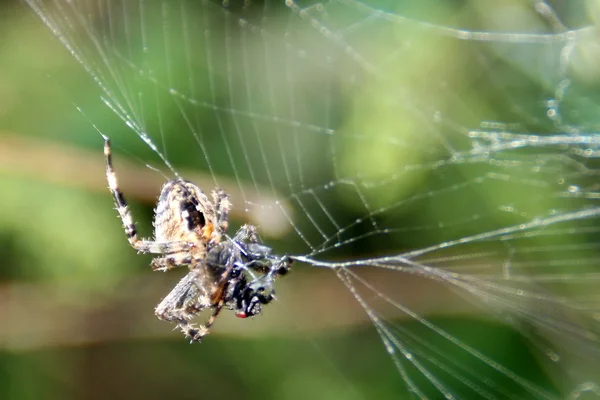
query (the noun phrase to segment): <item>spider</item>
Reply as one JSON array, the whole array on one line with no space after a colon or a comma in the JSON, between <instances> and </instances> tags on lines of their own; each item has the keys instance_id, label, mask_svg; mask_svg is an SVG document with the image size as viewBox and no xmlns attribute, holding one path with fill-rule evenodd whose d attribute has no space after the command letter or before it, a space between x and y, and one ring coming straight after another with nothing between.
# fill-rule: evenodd
<instances>
[{"instance_id":1,"label":"spider","mask_svg":"<svg viewBox=\"0 0 600 400\"><path fill-rule=\"evenodd\" d=\"M260 314L263 306L275 299L273 284L275 278L287 274L293 261L287 256L274 256L271 248L261 243L256 226L243 225L232 238L227 237L228 213L231 207L228 196L223 190L217 189L211 192L212 202L195 184L180 178L168 181L162 188L155 211L154 222L154 240L140 239L123 194L119 189L116 174L112 165L111 147L109 138L103 135L107 182L130 245L140 253L150 253L158 255L150 262L153 270L165 271L176 267L187 266L189 271L155 309L155 313L159 319L176 323L186 337L198 342L207 334L223 307L234 310L237 317L246 318ZM189 321L206 308L212 309L212 314L204 325L197 326Z\"/></svg>"}]
</instances>

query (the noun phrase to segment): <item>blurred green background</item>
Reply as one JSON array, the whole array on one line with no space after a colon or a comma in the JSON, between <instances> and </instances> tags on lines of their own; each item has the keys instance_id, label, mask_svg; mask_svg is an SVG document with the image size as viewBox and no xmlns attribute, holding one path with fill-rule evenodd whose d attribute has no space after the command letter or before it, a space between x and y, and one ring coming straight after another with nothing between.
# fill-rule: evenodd
<instances>
[{"instance_id":1,"label":"blurred green background","mask_svg":"<svg viewBox=\"0 0 600 400\"><path fill-rule=\"evenodd\" d=\"M128 246L104 180L102 141L90 121L113 139L117 172L141 233L150 237L153 204L164 178L144 165L153 155L142 140L133 134L99 100L98 90L90 78L25 4L6 0L0 4L0 188L0 399L193 399L308 399L386 399L409 398L404 382L367 317L332 272L298 264L292 274L276 284L280 300L266 308L265 314L248 322L227 315L220 317L213 332L202 345L188 344L170 325L155 318L152 309L176 282L182 271L166 274L150 273L148 256L138 255ZM349 118L339 117L341 129L369 130L375 124L380 135L399 134L402 140L418 142L418 150L428 147L431 137L420 142L420 123L413 112L397 113L384 108L393 88L408 85L423 96L419 102L430 102L441 92L428 90L425 80L414 78L421 65L451 63L448 58L438 60L440 45L433 43L427 52L406 61L398 74L393 74L394 63L381 73L397 77L397 82L364 82L366 96L357 96L345 86L347 103L339 108L339 113L361 110ZM509 370L560 396L560 380L547 371L520 334L467 308L452 312L452 299L448 311L432 310L427 319L456 335ZM361 141L342 142L339 164L342 174L391 174L405 165L441 159L439 154L407 150L395 155L374 136L366 146ZM209 173L198 165L199 146L179 144L192 138L181 120L170 140L169 160L188 173L185 178L203 182L212 180ZM426 231L401 242L375 243L343 248L337 258L378 255L383 245L396 249L439 242L440 231ZM418 173L393 189L373 190L381 205L397 201L415 188L433 184ZM410 206L402 220L392 220L395 226L432 220L452 220L451 211L436 209L436 214L420 216L432 207L426 201ZM279 252L307 253L293 231L274 229L267 242ZM494 109L498 101L467 87L456 96L479 110ZM434 347L448 348L447 340L425 330L418 322L405 320L401 326L418 333ZM342 195L326 207L340 212L338 219L355 218L356 205ZM217 143L210 148L216 159L227 165L226 148ZM462 171L455 177L444 178L446 187L454 178L458 182L480 172ZM527 394L507 378L507 391L516 396ZM411 370L411 377L420 385L431 386L420 372ZM386 48L372 49L370 61L387 55ZM234 214L234 227L247 221L245 213ZM504 201L499 200L476 207L488 211ZM358 163L355 155L359 150L372 163ZM420 6L411 11L415 16L435 8ZM423 285L422 292L435 297L437 292ZM471 78L464 70L454 77L458 80ZM549 204L536 204L532 209L550 209ZM546 91L541 77L536 91ZM271 11L275 16L285 8L274 7ZM492 229L480 224L474 232ZM397 294L411 285L397 285ZM445 356L460 358L460 350ZM479 398L472 393L464 393L464 398ZM433 300L415 297L413 303ZM469 210L460 209L458 215L468 215ZM440 294L439 303L449 300ZM464 199L463 208L473 204ZM307 116L297 118L311 122Z\"/></svg>"}]
</instances>

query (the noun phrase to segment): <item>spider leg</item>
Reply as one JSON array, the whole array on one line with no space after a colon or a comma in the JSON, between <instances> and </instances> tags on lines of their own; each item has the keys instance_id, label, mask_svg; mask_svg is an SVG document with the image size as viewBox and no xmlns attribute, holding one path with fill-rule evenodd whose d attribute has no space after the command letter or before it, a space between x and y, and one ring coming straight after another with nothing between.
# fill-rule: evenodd
<instances>
[{"instance_id":1,"label":"spider leg","mask_svg":"<svg viewBox=\"0 0 600 400\"><path fill-rule=\"evenodd\" d=\"M195 261L193 257L186 253L175 253L177 254L168 255L161 257L154 258L151 262L151 267L153 271L166 271L178 267L184 266L188 266L192 265Z\"/></svg>"},{"instance_id":2,"label":"spider leg","mask_svg":"<svg viewBox=\"0 0 600 400\"><path fill-rule=\"evenodd\" d=\"M159 319L177 323L177 327L188 337L194 341L200 342L208 333L226 302L226 295L229 282L229 277L231 269L227 269L221 276L214 292L210 297L203 294L197 283L198 281L200 272L197 270L193 270L188 273L163 300L155 309L155 313ZM196 326L188 321L204 309L213 306L215 306L213 312L205 324ZM205 299L205 304L201 301Z\"/></svg>"},{"instance_id":3,"label":"spider leg","mask_svg":"<svg viewBox=\"0 0 600 400\"><path fill-rule=\"evenodd\" d=\"M117 210L122 221L127 238L131 246L139 252L144 253L166 254L186 251L192 248L193 244L183 241L173 241L163 242L144 240L139 239L137 235L137 230L123 193L119 189L117 178L112 163L112 157L110 141L108 137L104 136L104 152L106 163L106 175L109 189L112 193Z\"/></svg>"},{"instance_id":4,"label":"spider leg","mask_svg":"<svg viewBox=\"0 0 600 400\"><path fill-rule=\"evenodd\" d=\"M197 279L197 275L196 271L192 271L187 274L163 300L155 309L155 314L159 319L171 322L176 322L179 329L187 336L199 341L201 337L207 334L201 327L199 328L189 322L193 317L204 309L211 305L207 303L205 304L201 303L200 299L205 298L200 291L195 283ZM202 334L197 340L198 332L202 332Z\"/></svg>"},{"instance_id":5,"label":"spider leg","mask_svg":"<svg viewBox=\"0 0 600 400\"><path fill-rule=\"evenodd\" d=\"M228 282L229 270L222 276L222 283L218 291L218 295L216 297L217 301L215 305L215 308L212 314L209 318L207 322L204 326L208 330L214 323L225 303L226 299L226 295L227 288L229 284Z\"/></svg>"},{"instance_id":6,"label":"spider leg","mask_svg":"<svg viewBox=\"0 0 600 400\"><path fill-rule=\"evenodd\" d=\"M208 334L210 329L214 323L225 304L227 299L227 292L229 285L229 277L232 270L231 268L227 268L223 273L219 279L219 282L217 283L215 292L211 296L211 301L214 306L213 312L206 323L204 325L200 325L196 328L188 329L188 327L182 328L183 332L194 341L200 342L204 336Z\"/></svg>"},{"instance_id":7,"label":"spider leg","mask_svg":"<svg viewBox=\"0 0 600 400\"><path fill-rule=\"evenodd\" d=\"M233 238L234 241L239 242L260 243L260 240L258 234L257 228L253 225L245 224L237 231Z\"/></svg>"},{"instance_id":8,"label":"spider leg","mask_svg":"<svg viewBox=\"0 0 600 400\"><path fill-rule=\"evenodd\" d=\"M213 203L215 207L215 212L217 221L216 222L220 230L220 234L226 231L228 226L228 214L231 208L231 203L228 196L223 189L218 189L211 192Z\"/></svg>"}]
</instances>

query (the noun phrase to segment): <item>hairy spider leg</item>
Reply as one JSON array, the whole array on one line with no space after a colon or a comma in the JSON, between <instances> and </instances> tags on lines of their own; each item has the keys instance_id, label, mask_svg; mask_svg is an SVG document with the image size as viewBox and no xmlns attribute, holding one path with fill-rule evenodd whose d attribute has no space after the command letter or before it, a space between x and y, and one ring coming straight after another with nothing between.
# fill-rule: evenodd
<instances>
[{"instance_id":1,"label":"hairy spider leg","mask_svg":"<svg viewBox=\"0 0 600 400\"><path fill-rule=\"evenodd\" d=\"M216 214L217 220L217 224L220 230L219 234L224 234L228 227L228 214L231 208L231 203L228 196L223 189L216 189L211 193L215 207Z\"/></svg>"},{"instance_id":2,"label":"hairy spider leg","mask_svg":"<svg viewBox=\"0 0 600 400\"><path fill-rule=\"evenodd\" d=\"M202 292L202 288L198 286L199 270L193 270L188 273L163 300L155 309L155 313L159 319L177 323L177 327L188 337L193 341L201 342L202 338L208 334L210 329L215 322L226 301L226 295L230 282L230 275L232 268L227 268L222 274L216 286L216 289L207 303L202 303L198 300L205 297ZM204 309L213 306L214 310L205 324L197 326L189 322L193 317Z\"/></svg>"},{"instance_id":3,"label":"hairy spider leg","mask_svg":"<svg viewBox=\"0 0 600 400\"><path fill-rule=\"evenodd\" d=\"M136 227L124 196L119 188L117 178L112 163L112 155L110 142L109 138L103 135L104 141L104 152L106 164L106 175L108 183L108 187L111 192L128 240L131 246L139 252L144 253L167 254L189 250L193 247L193 244L185 241L171 241L163 242L139 239L137 235Z\"/></svg>"},{"instance_id":4,"label":"hairy spider leg","mask_svg":"<svg viewBox=\"0 0 600 400\"><path fill-rule=\"evenodd\" d=\"M160 319L171 322L176 322L178 327L185 335L193 338L199 330L203 332L203 336L209 333L197 327L188 321L209 305L199 303L201 294L196 284L197 276L197 271L191 271L179 282L155 309L155 315Z\"/></svg>"},{"instance_id":5,"label":"hairy spider leg","mask_svg":"<svg viewBox=\"0 0 600 400\"><path fill-rule=\"evenodd\" d=\"M197 330L188 331L188 334L192 340L199 342L208 334L210 329L216 320L226 301L226 295L228 287L230 283L229 278L231 272L233 268L229 266L220 277L216 292L212 295L212 300L215 308L208 320L204 325L200 325Z\"/></svg>"}]
</instances>

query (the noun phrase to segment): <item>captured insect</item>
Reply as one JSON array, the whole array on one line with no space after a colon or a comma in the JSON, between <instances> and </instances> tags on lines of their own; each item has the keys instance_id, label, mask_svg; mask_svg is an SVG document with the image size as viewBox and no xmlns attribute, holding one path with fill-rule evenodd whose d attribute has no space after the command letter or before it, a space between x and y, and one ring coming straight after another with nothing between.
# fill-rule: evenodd
<instances>
[{"instance_id":1,"label":"captured insect","mask_svg":"<svg viewBox=\"0 0 600 400\"><path fill-rule=\"evenodd\" d=\"M127 237L131 246L139 252L157 254L151 264L153 270L163 271L182 266L188 267L189 271L155 309L155 313L160 319L176 323L186 337L199 342L207 334L223 307L235 311L237 317L244 318L261 314L262 306L271 302L275 295L273 285L276 278L286 274L290 269L292 262L291 257L274 255L272 249L261 242L256 226L243 225L232 238L227 236L228 216L231 205L228 195L222 190L212 190L211 199L194 184L180 178L169 181L162 188L155 211L154 220L154 240L138 239L137 231L123 194L119 188L116 174L112 165L111 147L109 137L103 136L108 186L112 194ZM197 325L189 322L204 309L212 309L212 314L204 325Z\"/></svg>"}]
</instances>

